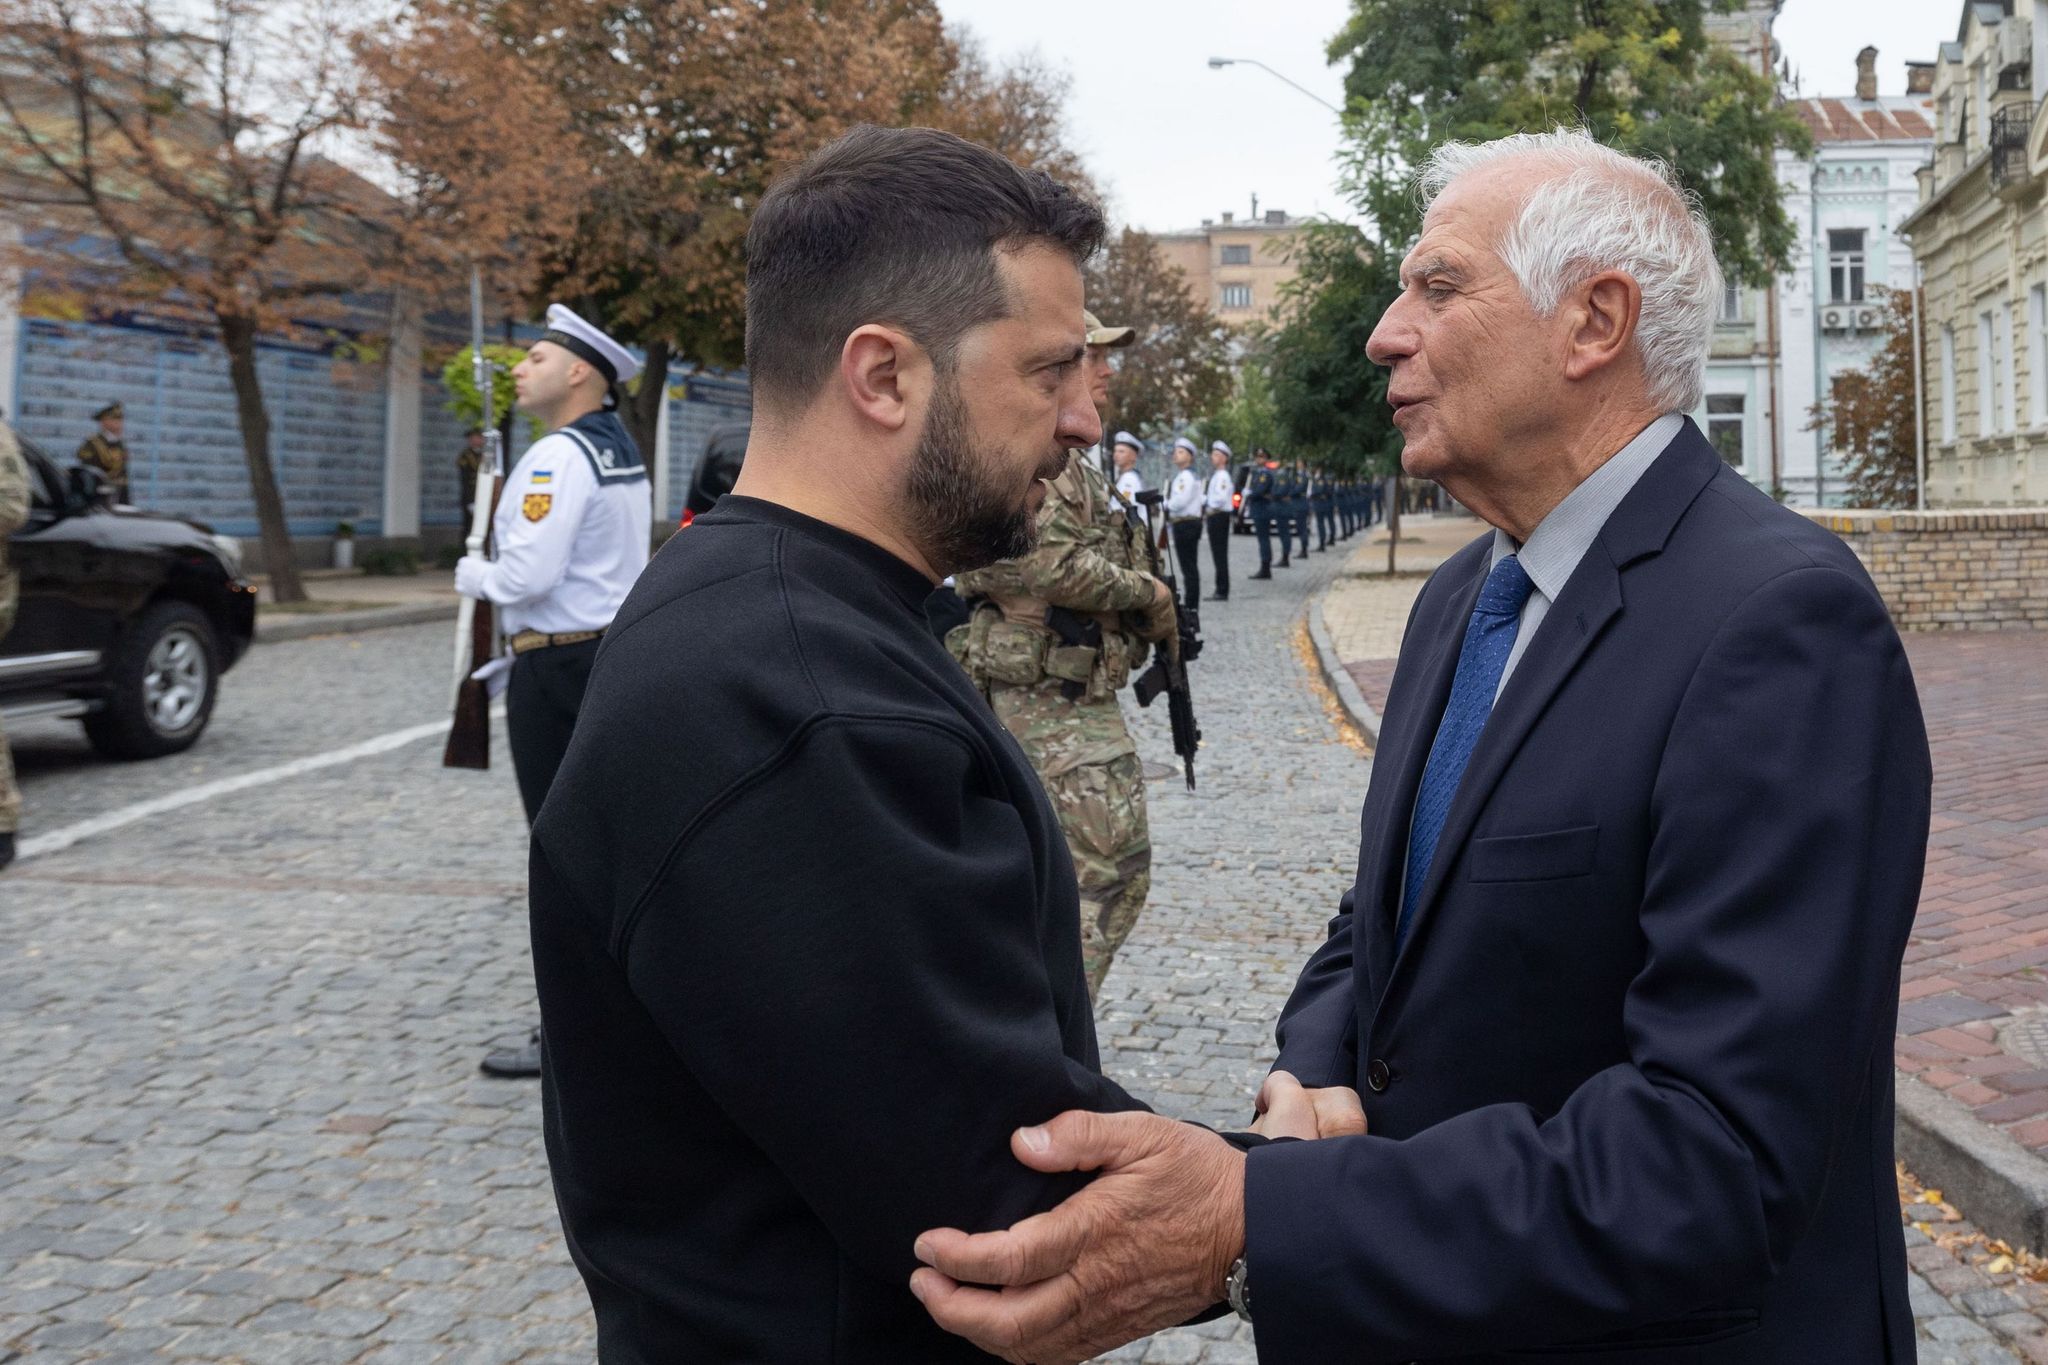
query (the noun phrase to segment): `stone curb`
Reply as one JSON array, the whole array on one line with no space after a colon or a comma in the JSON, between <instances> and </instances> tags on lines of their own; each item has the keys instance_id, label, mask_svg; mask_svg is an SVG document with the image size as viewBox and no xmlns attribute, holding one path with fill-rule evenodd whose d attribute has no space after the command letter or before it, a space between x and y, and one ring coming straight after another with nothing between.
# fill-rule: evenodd
<instances>
[{"instance_id":1,"label":"stone curb","mask_svg":"<svg viewBox=\"0 0 2048 1365\"><path fill-rule=\"evenodd\" d=\"M2048 1161L2022 1146L2010 1136L1974 1118L1963 1104L1905 1073L1896 1074L1895 1144L1898 1157L1923 1183L1942 1192L1945 1201L1959 1208L1979 1229L2014 1246L2037 1252L2048 1246Z\"/></svg>"},{"instance_id":2,"label":"stone curb","mask_svg":"<svg viewBox=\"0 0 2048 1365\"><path fill-rule=\"evenodd\" d=\"M1327 585L1311 599L1308 611L1308 628L1323 678L1354 723L1376 744L1380 727L1380 717L1367 701L1339 658L1324 619L1323 600L1341 578Z\"/></svg>"},{"instance_id":3,"label":"stone curb","mask_svg":"<svg viewBox=\"0 0 2048 1365\"><path fill-rule=\"evenodd\" d=\"M353 611L290 617L271 621L259 620L255 632L256 643L271 643L335 634L352 633L390 627L454 619L459 605L453 602L427 602Z\"/></svg>"}]
</instances>

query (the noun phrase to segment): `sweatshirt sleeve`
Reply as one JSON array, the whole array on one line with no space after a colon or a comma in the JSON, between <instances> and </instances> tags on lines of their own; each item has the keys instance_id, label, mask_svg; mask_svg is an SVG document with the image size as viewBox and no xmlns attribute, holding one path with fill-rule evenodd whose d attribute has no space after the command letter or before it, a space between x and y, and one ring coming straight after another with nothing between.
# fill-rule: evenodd
<instances>
[{"instance_id":1,"label":"sweatshirt sleeve","mask_svg":"<svg viewBox=\"0 0 2048 1365\"><path fill-rule=\"evenodd\" d=\"M883 1278L909 1276L915 1235L933 1226L994 1230L1057 1204L1086 1178L1035 1174L1013 1160L1010 1131L1074 1107L1108 1112L1144 1107L1087 1064L1068 1056L1045 951L1036 852L1008 794L992 790L967 738L926 720L827 719L811 723L774 762L700 820L644 899L623 951L631 987L676 1051L732 1120L779 1166L854 1263ZM1054 957L1073 975L1067 1009L1088 1009L1076 952Z\"/></svg>"}]
</instances>

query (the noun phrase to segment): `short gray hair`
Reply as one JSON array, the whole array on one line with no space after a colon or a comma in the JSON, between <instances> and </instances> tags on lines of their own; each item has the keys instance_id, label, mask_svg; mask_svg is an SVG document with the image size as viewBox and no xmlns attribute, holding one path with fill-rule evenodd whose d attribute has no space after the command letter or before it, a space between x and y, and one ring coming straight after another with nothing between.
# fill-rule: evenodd
<instances>
[{"instance_id":1,"label":"short gray hair","mask_svg":"<svg viewBox=\"0 0 2048 1365\"><path fill-rule=\"evenodd\" d=\"M1618 269L1636 280L1644 296L1636 340L1653 401L1664 411L1686 412L1698 406L1723 284L1709 226L1696 201L1662 160L1629 156L1599 143L1583 130L1561 127L1546 133L1519 134L1480 144L1448 142L1433 150L1417 178L1425 209L1455 180L1481 167L1522 158L1548 164L1557 172L1534 187L1500 244L1501 254L1538 316L1552 316L1568 289L1599 272Z\"/></svg>"}]
</instances>

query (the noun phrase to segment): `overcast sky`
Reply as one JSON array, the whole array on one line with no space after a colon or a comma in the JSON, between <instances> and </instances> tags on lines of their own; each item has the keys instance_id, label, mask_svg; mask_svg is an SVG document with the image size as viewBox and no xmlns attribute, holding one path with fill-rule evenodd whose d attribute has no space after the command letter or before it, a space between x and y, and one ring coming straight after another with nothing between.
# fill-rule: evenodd
<instances>
[{"instance_id":1,"label":"overcast sky","mask_svg":"<svg viewBox=\"0 0 2048 1365\"><path fill-rule=\"evenodd\" d=\"M1310 98L1253 66L1209 69L1209 56L1255 58L1333 104L1342 104L1342 72L1325 64L1324 48L1351 8L1346 0L963 0L940 0L947 17L974 29L998 57L1035 49L1072 73L1071 125L1074 137L1110 196L1113 216L1153 231L1190 227L1227 209L1244 216L1255 192L1263 209L1347 215L1334 179L1337 117ZM1867 43L1879 47L1880 93L1903 94L1905 59L1933 59L1939 42L1955 37L1963 0L1788 0L1775 31L1809 95L1853 94L1855 53Z\"/></svg>"}]
</instances>

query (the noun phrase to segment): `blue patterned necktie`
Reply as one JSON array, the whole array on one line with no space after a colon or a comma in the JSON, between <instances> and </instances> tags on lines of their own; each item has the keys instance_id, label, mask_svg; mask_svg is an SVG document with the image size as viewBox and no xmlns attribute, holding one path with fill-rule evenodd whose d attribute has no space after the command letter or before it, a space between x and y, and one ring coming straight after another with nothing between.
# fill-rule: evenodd
<instances>
[{"instance_id":1,"label":"blue patterned necktie","mask_svg":"<svg viewBox=\"0 0 2048 1365\"><path fill-rule=\"evenodd\" d=\"M1479 593L1466 630L1450 696L1435 737L1413 811L1402 900L1396 928L1396 951L1404 943L1450 806L1491 711L1517 633L1521 611L1534 586L1516 557L1511 554L1496 563Z\"/></svg>"}]
</instances>

